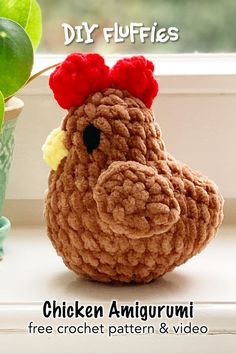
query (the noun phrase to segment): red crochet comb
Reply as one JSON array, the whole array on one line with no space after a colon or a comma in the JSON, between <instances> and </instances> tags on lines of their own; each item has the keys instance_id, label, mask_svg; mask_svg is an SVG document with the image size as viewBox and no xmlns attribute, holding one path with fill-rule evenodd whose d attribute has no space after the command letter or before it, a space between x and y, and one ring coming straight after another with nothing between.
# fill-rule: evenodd
<instances>
[{"instance_id":1,"label":"red crochet comb","mask_svg":"<svg viewBox=\"0 0 236 354\"><path fill-rule=\"evenodd\" d=\"M62 64L60 64L50 76L49 84L57 101L62 108L69 109L83 104L89 95L96 92L112 86L121 89L126 89L134 96L141 99L145 104L149 108L158 92L158 84L153 75L154 67L153 63L142 56L136 56L129 58L125 58L118 61L111 70L106 66L103 58L99 54L91 53L81 54L83 53L71 53Z\"/></svg>"},{"instance_id":2,"label":"red crochet comb","mask_svg":"<svg viewBox=\"0 0 236 354\"><path fill-rule=\"evenodd\" d=\"M49 84L59 105L63 108L68 109L79 106L83 103L90 94L104 89L109 87L109 67L105 65L104 59L99 54L91 53L84 54L80 53L71 53L54 71L50 76Z\"/></svg>"},{"instance_id":3,"label":"red crochet comb","mask_svg":"<svg viewBox=\"0 0 236 354\"><path fill-rule=\"evenodd\" d=\"M118 61L111 70L110 75L111 81L116 88L128 90L132 95L142 100L148 108L150 108L154 99L158 92L158 84L153 75L154 67L153 63L142 56L134 56L129 58L125 58Z\"/></svg>"}]
</instances>

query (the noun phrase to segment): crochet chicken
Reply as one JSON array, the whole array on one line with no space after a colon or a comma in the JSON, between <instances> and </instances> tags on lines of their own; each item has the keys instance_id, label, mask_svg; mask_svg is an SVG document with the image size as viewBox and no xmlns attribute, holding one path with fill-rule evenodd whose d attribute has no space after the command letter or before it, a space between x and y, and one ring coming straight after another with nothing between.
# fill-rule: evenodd
<instances>
[{"instance_id":1,"label":"crochet chicken","mask_svg":"<svg viewBox=\"0 0 236 354\"><path fill-rule=\"evenodd\" d=\"M150 109L152 102L158 91L158 85L153 75L154 64L142 56L136 56L119 60L111 69L105 65L104 59L98 54L71 53L55 70L50 77L50 86L59 105L68 111L59 128L53 131L47 139L43 149L44 158L51 167L45 206L45 215L49 237L58 254L62 257L66 266L78 274L102 282L142 282L147 283L163 275L201 251L214 236L221 223L223 216L223 200L215 184L206 177L177 160L167 152L159 128Z\"/></svg>"}]
</instances>

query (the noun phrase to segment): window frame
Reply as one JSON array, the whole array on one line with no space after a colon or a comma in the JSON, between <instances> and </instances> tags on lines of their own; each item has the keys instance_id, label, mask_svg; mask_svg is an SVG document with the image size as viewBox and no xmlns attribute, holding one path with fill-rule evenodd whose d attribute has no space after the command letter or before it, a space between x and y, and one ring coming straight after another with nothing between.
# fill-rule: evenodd
<instances>
[{"instance_id":1,"label":"window frame","mask_svg":"<svg viewBox=\"0 0 236 354\"><path fill-rule=\"evenodd\" d=\"M154 62L155 66L155 70L154 74L161 84L160 89L160 94L208 94L212 93L223 94L236 94L236 53L224 54L201 54L197 53L189 54L146 54L142 54L148 59ZM21 92L24 94L49 94L50 90L45 83L48 80L51 70L44 73L30 84L25 86ZM67 55L41 54L36 54L33 72L33 74L51 65L62 62ZM118 60L132 54L124 55L113 54L115 55L105 55L105 61L110 67Z\"/></svg>"}]
</instances>

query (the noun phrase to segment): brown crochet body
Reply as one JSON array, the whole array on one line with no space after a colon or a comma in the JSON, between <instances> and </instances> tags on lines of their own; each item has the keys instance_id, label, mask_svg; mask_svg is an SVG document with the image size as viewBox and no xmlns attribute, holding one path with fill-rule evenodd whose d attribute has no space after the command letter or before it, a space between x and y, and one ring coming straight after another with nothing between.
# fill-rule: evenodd
<instances>
[{"instance_id":1,"label":"brown crochet body","mask_svg":"<svg viewBox=\"0 0 236 354\"><path fill-rule=\"evenodd\" d=\"M176 160L166 152L161 136L159 127L155 125L152 113L140 100L133 97L127 92L113 89L91 95L85 104L76 109L72 109L64 119L62 127L66 132L65 144L70 153L62 160L57 170L50 173L45 212L48 228L48 234L54 246L66 265L72 270L77 273L99 281L138 282L150 282L183 263L202 250L215 234L222 220L223 215L222 211L223 201L215 184L205 177ZM89 154L83 141L83 132L86 126L91 123L101 131L100 145Z\"/></svg>"}]
</instances>

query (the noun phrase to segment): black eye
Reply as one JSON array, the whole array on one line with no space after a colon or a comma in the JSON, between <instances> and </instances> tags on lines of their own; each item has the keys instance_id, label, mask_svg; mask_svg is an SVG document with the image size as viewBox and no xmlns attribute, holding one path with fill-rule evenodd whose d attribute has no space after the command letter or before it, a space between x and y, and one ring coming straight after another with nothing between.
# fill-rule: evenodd
<instances>
[{"instance_id":1,"label":"black eye","mask_svg":"<svg viewBox=\"0 0 236 354\"><path fill-rule=\"evenodd\" d=\"M87 148L87 152L90 153L99 146L100 140L100 130L96 128L93 124L89 124L84 130L83 135L83 141L85 145Z\"/></svg>"}]
</instances>

